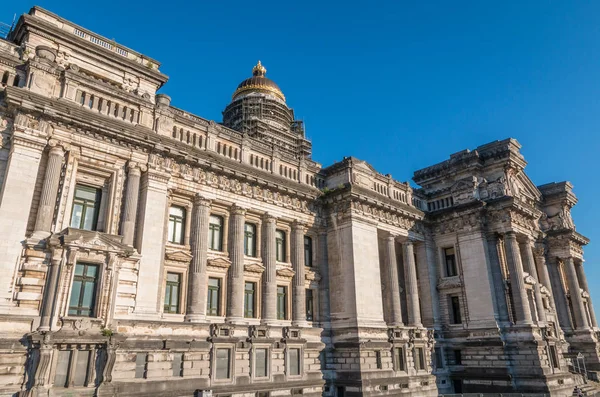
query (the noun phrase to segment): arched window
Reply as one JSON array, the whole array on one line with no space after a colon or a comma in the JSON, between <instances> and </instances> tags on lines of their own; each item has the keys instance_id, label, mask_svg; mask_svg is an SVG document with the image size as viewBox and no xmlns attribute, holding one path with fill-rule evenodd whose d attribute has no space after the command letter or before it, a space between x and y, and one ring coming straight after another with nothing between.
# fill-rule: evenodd
<instances>
[{"instance_id":1,"label":"arched window","mask_svg":"<svg viewBox=\"0 0 600 397\"><path fill-rule=\"evenodd\" d=\"M107 114L110 114L110 110L112 105L111 101L107 101L106 110L107 110Z\"/></svg>"},{"instance_id":2,"label":"arched window","mask_svg":"<svg viewBox=\"0 0 600 397\"><path fill-rule=\"evenodd\" d=\"M20 82L20 76L17 74L14 79L13 84L13 86L18 87Z\"/></svg>"},{"instance_id":3,"label":"arched window","mask_svg":"<svg viewBox=\"0 0 600 397\"><path fill-rule=\"evenodd\" d=\"M89 98L88 102L88 106L91 110L93 108L94 96L95 95L91 95Z\"/></svg>"},{"instance_id":4,"label":"arched window","mask_svg":"<svg viewBox=\"0 0 600 397\"><path fill-rule=\"evenodd\" d=\"M123 107L122 109L122 113L121 116L124 121L126 118L127 113L128 109L127 107Z\"/></svg>"},{"instance_id":5,"label":"arched window","mask_svg":"<svg viewBox=\"0 0 600 397\"><path fill-rule=\"evenodd\" d=\"M264 158L261 158L260 163L260 168L263 169L264 169Z\"/></svg>"},{"instance_id":6,"label":"arched window","mask_svg":"<svg viewBox=\"0 0 600 397\"><path fill-rule=\"evenodd\" d=\"M86 93L82 91L81 94L80 101L80 105L84 105L85 103L85 101Z\"/></svg>"},{"instance_id":7,"label":"arched window","mask_svg":"<svg viewBox=\"0 0 600 397\"><path fill-rule=\"evenodd\" d=\"M177 138L177 127L175 126L174 125L173 130L172 137L175 138Z\"/></svg>"},{"instance_id":8,"label":"arched window","mask_svg":"<svg viewBox=\"0 0 600 397\"><path fill-rule=\"evenodd\" d=\"M2 78L1 83L4 86L6 86L8 81L9 76L9 72L7 71L5 71Z\"/></svg>"},{"instance_id":9,"label":"arched window","mask_svg":"<svg viewBox=\"0 0 600 397\"><path fill-rule=\"evenodd\" d=\"M97 106L97 110L100 111L102 110L102 106L104 101L102 98L99 98Z\"/></svg>"},{"instance_id":10,"label":"arched window","mask_svg":"<svg viewBox=\"0 0 600 397\"><path fill-rule=\"evenodd\" d=\"M184 134L183 136L184 132L182 127L181 129L180 127L179 136L180 141L183 141L183 138Z\"/></svg>"},{"instance_id":11,"label":"arched window","mask_svg":"<svg viewBox=\"0 0 600 397\"><path fill-rule=\"evenodd\" d=\"M190 131L187 131L186 134L186 143L189 144L190 142Z\"/></svg>"},{"instance_id":12,"label":"arched window","mask_svg":"<svg viewBox=\"0 0 600 397\"><path fill-rule=\"evenodd\" d=\"M115 104L113 115L114 117L118 117L119 113L119 104Z\"/></svg>"},{"instance_id":13,"label":"arched window","mask_svg":"<svg viewBox=\"0 0 600 397\"><path fill-rule=\"evenodd\" d=\"M193 138L192 145L195 146L197 145L197 134L195 133L193 133Z\"/></svg>"}]
</instances>

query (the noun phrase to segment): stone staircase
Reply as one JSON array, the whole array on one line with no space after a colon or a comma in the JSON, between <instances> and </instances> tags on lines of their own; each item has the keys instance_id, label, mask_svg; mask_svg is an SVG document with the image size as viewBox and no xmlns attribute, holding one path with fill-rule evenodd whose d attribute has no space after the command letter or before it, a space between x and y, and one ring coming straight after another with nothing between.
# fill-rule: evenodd
<instances>
[{"instance_id":1,"label":"stone staircase","mask_svg":"<svg viewBox=\"0 0 600 397\"><path fill-rule=\"evenodd\" d=\"M585 397L600 397L600 383L586 379L577 373L576 378L576 383L579 387ZM573 397L577 396L576 392L573 392Z\"/></svg>"}]
</instances>

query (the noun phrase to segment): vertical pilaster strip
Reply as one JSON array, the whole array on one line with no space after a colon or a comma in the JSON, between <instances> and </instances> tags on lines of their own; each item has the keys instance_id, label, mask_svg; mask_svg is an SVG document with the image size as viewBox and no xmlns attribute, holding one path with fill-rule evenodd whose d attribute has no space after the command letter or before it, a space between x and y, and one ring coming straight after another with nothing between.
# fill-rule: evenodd
<instances>
[{"instance_id":1,"label":"vertical pilaster strip","mask_svg":"<svg viewBox=\"0 0 600 397\"><path fill-rule=\"evenodd\" d=\"M262 260L265 267L263 275L263 297L262 302L263 306L262 319L262 323L269 323L275 321L277 318L276 306L277 292L276 269L276 243L275 239L276 225L276 218L269 214L265 214L263 218Z\"/></svg>"},{"instance_id":2,"label":"vertical pilaster strip","mask_svg":"<svg viewBox=\"0 0 600 397\"><path fill-rule=\"evenodd\" d=\"M547 321L541 293L539 279L535 265L531 243L530 237L527 237L525 242L521 243L521 251L524 255L525 268L529 274L535 281L534 290L534 296L536 303L538 322L541 325L545 325Z\"/></svg>"},{"instance_id":3,"label":"vertical pilaster strip","mask_svg":"<svg viewBox=\"0 0 600 397\"><path fill-rule=\"evenodd\" d=\"M523 269L518 243L514 232L507 232L505 236L505 242L506 256L509 268L513 299L515 307L515 312L517 316L516 322L519 324L533 324L531 312L528 300L527 292L525 287Z\"/></svg>"},{"instance_id":4,"label":"vertical pilaster strip","mask_svg":"<svg viewBox=\"0 0 600 397\"><path fill-rule=\"evenodd\" d=\"M53 256L50 263L46 285L45 284L44 298L42 304L41 317L40 324L37 331L50 331L50 322L55 301L60 266L62 259L62 250L55 250L58 252L53 252Z\"/></svg>"},{"instance_id":5,"label":"vertical pilaster strip","mask_svg":"<svg viewBox=\"0 0 600 397\"><path fill-rule=\"evenodd\" d=\"M589 329L588 319L585 313L585 309L583 300L581 296L580 286L578 280L577 273L575 267L574 260L571 256L564 259L565 270L569 285L569 292L571 299L576 323L574 328L577 330L585 330Z\"/></svg>"},{"instance_id":6,"label":"vertical pilaster strip","mask_svg":"<svg viewBox=\"0 0 600 397\"><path fill-rule=\"evenodd\" d=\"M37 213L36 221L34 230L34 234L41 232L51 233L51 228L60 180L61 171L64 154L64 148L51 141L45 173L44 181Z\"/></svg>"},{"instance_id":7,"label":"vertical pilaster strip","mask_svg":"<svg viewBox=\"0 0 600 397\"><path fill-rule=\"evenodd\" d=\"M297 221L292 224L292 239L291 243L292 257L291 259L293 268L295 274L293 278L293 296L292 315L293 325L306 325L306 295L304 281L305 283L305 272L304 243L305 225L302 223Z\"/></svg>"},{"instance_id":8,"label":"vertical pilaster strip","mask_svg":"<svg viewBox=\"0 0 600 397\"><path fill-rule=\"evenodd\" d=\"M387 277L386 283L388 286L387 290L388 290L390 306L390 326L399 326L403 325L399 283L398 267L396 255L395 240L395 236L391 235L385 236L385 261Z\"/></svg>"},{"instance_id":9,"label":"vertical pilaster strip","mask_svg":"<svg viewBox=\"0 0 600 397\"><path fill-rule=\"evenodd\" d=\"M135 163L129 163L128 168L127 182L124 214L122 224L123 244L132 245L134 237L138 203L141 172L140 167Z\"/></svg>"},{"instance_id":10,"label":"vertical pilaster strip","mask_svg":"<svg viewBox=\"0 0 600 397\"><path fill-rule=\"evenodd\" d=\"M536 244L533 250L534 258L536 265L539 281L544 287L548 290L549 294L550 307L555 310L556 309L553 297L554 294L549 274L548 267L544 253L544 249L543 244Z\"/></svg>"},{"instance_id":11,"label":"vertical pilaster strip","mask_svg":"<svg viewBox=\"0 0 600 397\"><path fill-rule=\"evenodd\" d=\"M190 266L187 313L186 320L192 322L201 322L206 319L207 277L208 230L209 226L211 201L204 198L200 195L196 194L193 205L191 229L191 239L190 243L192 258Z\"/></svg>"},{"instance_id":12,"label":"vertical pilaster strip","mask_svg":"<svg viewBox=\"0 0 600 397\"><path fill-rule=\"evenodd\" d=\"M590 292L588 287L587 278L584 271L583 263L576 263L575 266L578 279L581 286L584 291L589 295ZM591 296L589 296L588 301L588 307L590 315L591 322L590 327L597 328L598 326L593 306L592 305Z\"/></svg>"},{"instance_id":13,"label":"vertical pilaster strip","mask_svg":"<svg viewBox=\"0 0 600 397\"><path fill-rule=\"evenodd\" d=\"M403 243L404 258L405 276L407 295L408 300L407 304L408 308L408 326L421 326L421 322L419 302L418 287L415 258L414 257L414 247L412 241L409 240Z\"/></svg>"},{"instance_id":14,"label":"vertical pilaster strip","mask_svg":"<svg viewBox=\"0 0 600 397\"><path fill-rule=\"evenodd\" d=\"M436 246L431 236L426 236L425 243L425 251L428 269L429 269L429 277L432 311L433 314L434 328L438 330L441 326L441 320L439 304L439 296L437 286L439 274L438 263L436 256Z\"/></svg>"},{"instance_id":15,"label":"vertical pilaster strip","mask_svg":"<svg viewBox=\"0 0 600 397\"><path fill-rule=\"evenodd\" d=\"M494 291L496 298L498 321L505 323L509 322L508 306L506 300L506 296L504 286L504 278L502 272L498 247L499 242L496 233L490 233L486 235L487 240L487 244L494 287Z\"/></svg>"},{"instance_id":16,"label":"vertical pilaster strip","mask_svg":"<svg viewBox=\"0 0 600 397\"><path fill-rule=\"evenodd\" d=\"M243 241L245 216L246 210L237 206L231 207L230 226L230 234L229 255L231 262L228 275L228 294L229 298L227 304L227 322L234 322L243 319L244 287L244 246Z\"/></svg>"}]
</instances>

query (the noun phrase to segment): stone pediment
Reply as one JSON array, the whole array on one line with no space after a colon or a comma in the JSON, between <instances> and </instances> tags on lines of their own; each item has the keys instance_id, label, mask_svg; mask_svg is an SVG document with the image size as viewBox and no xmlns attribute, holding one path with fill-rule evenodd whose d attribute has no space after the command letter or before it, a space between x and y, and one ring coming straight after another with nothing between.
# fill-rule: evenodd
<instances>
[{"instance_id":1,"label":"stone pediment","mask_svg":"<svg viewBox=\"0 0 600 397\"><path fill-rule=\"evenodd\" d=\"M192 259L192 255L188 252L181 250L166 250L165 255L166 259L168 260L180 262L190 262Z\"/></svg>"},{"instance_id":2,"label":"stone pediment","mask_svg":"<svg viewBox=\"0 0 600 397\"><path fill-rule=\"evenodd\" d=\"M229 268L231 264L231 261L225 258L219 257L218 258L208 259L207 264L209 267L222 268Z\"/></svg>"},{"instance_id":3,"label":"stone pediment","mask_svg":"<svg viewBox=\"0 0 600 397\"><path fill-rule=\"evenodd\" d=\"M67 228L50 239L58 238L60 245L72 247L76 247L80 249L89 249L97 251L101 251L116 252L128 256L135 252L134 248L122 243L122 236L117 236L95 231L90 231L71 228Z\"/></svg>"},{"instance_id":4,"label":"stone pediment","mask_svg":"<svg viewBox=\"0 0 600 397\"><path fill-rule=\"evenodd\" d=\"M305 275L305 279L311 281L320 281L321 279L321 275L317 272L308 268L306 268Z\"/></svg>"},{"instance_id":5,"label":"stone pediment","mask_svg":"<svg viewBox=\"0 0 600 397\"><path fill-rule=\"evenodd\" d=\"M451 277L442 279L438 284L438 289L445 289L458 288L462 286L462 283L459 277L455 276L457 277Z\"/></svg>"},{"instance_id":6,"label":"stone pediment","mask_svg":"<svg viewBox=\"0 0 600 397\"><path fill-rule=\"evenodd\" d=\"M265 269L266 268L262 265L258 263L249 263L251 264L247 264L244 266L244 270L245 272L256 273L263 273Z\"/></svg>"},{"instance_id":7,"label":"stone pediment","mask_svg":"<svg viewBox=\"0 0 600 397\"><path fill-rule=\"evenodd\" d=\"M295 274L295 273L292 269L288 267L283 267L285 268L277 269L277 276L283 277L286 278L292 278Z\"/></svg>"},{"instance_id":8,"label":"stone pediment","mask_svg":"<svg viewBox=\"0 0 600 397\"><path fill-rule=\"evenodd\" d=\"M460 204L472 201L477 198L477 181L476 177L470 177L457 181L450 189L452 193L453 200L455 204Z\"/></svg>"}]
</instances>

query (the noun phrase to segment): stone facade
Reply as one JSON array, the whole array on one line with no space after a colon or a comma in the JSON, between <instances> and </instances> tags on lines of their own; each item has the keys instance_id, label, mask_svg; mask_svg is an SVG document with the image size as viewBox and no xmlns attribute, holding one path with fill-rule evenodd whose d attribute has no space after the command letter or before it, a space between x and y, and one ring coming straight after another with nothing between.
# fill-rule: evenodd
<instances>
[{"instance_id":1,"label":"stone facade","mask_svg":"<svg viewBox=\"0 0 600 397\"><path fill-rule=\"evenodd\" d=\"M0 44L0 275L0 395L193 396L208 390L219 396L279 396L296 394L335 396L436 396L438 392L531 391L566 397L579 378L568 371L569 353L584 353L588 368L600 370L599 332L582 263L587 239L576 231L569 211L577 201L568 182L535 186L523 171L526 164L513 138L451 155L449 160L414 173L418 189L377 172L367 163L351 157L325 168L311 159L311 146L279 87L266 77L266 70L259 62L250 78L239 84L220 124L172 107L168 96L155 92L167 82L158 62L35 6Z\"/></svg>"}]
</instances>

